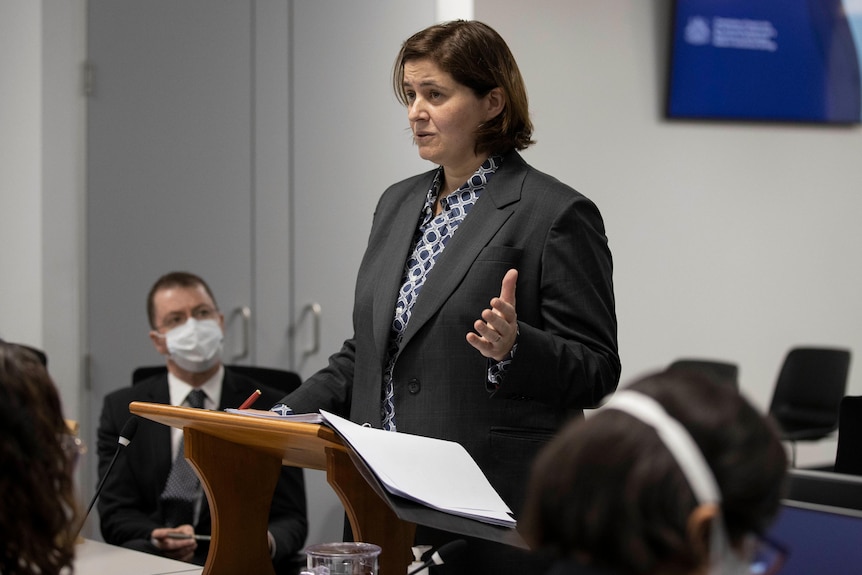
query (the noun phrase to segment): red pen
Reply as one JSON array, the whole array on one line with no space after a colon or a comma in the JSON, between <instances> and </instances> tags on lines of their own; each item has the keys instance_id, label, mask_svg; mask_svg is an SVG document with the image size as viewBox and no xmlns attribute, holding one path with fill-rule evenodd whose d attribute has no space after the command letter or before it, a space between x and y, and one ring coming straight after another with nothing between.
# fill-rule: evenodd
<instances>
[{"instance_id":1,"label":"red pen","mask_svg":"<svg viewBox=\"0 0 862 575\"><path fill-rule=\"evenodd\" d=\"M257 399L261 395L261 391L258 389L256 389L239 407L238 409L241 410L249 408Z\"/></svg>"}]
</instances>

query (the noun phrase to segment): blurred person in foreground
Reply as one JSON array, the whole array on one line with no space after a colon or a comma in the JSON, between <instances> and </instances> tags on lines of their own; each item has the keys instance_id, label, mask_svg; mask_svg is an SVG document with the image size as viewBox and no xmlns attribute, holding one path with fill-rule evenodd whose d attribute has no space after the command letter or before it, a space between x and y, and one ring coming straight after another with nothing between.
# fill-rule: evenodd
<instances>
[{"instance_id":1,"label":"blurred person in foreground","mask_svg":"<svg viewBox=\"0 0 862 575\"><path fill-rule=\"evenodd\" d=\"M0 558L0 572L4 575L56 575L73 564L77 533L81 514L75 493L73 474L78 456L81 452L80 441L69 433L63 414L59 394L39 357L26 347L0 341L0 495L0 544L2 551Z\"/></svg>"},{"instance_id":2,"label":"blurred person in foreground","mask_svg":"<svg viewBox=\"0 0 862 575\"><path fill-rule=\"evenodd\" d=\"M780 566L783 553L763 535L778 512L787 465L786 455L773 422L756 410L737 390L690 372L665 372L647 376L624 388L588 419L571 423L538 455L532 473L521 529L532 548L548 551L559 560L548 574L669 575L776 573ZM764 562L753 572L749 566L756 557Z\"/></svg>"}]
</instances>

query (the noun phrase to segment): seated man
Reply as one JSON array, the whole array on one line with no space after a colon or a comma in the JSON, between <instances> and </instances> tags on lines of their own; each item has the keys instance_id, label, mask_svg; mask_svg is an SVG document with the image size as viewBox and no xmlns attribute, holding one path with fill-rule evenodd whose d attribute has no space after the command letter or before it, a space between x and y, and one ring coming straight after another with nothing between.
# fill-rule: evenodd
<instances>
[{"instance_id":1,"label":"seated man","mask_svg":"<svg viewBox=\"0 0 862 575\"><path fill-rule=\"evenodd\" d=\"M156 349L167 358L167 372L110 393L105 397L98 432L99 477L104 475L115 452L121 430L130 417L129 404L136 401L181 405L218 410L237 407L257 389L261 390L260 404L271 405L284 394L261 385L224 367L220 359L224 321L209 287L200 277L184 272L174 272L161 277L150 290L147 306L151 328L150 337ZM199 564L205 563L209 547L208 541L178 535L211 534L211 519L208 504L196 476L183 456L182 431L142 418L133 440L116 463L103 488L98 507L103 538L109 543ZM306 502L302 469L284 466L273 499L268 528L269 545L276 573L289 573L296 553L303 548L307 532ZM243 492L238 484L237 497Z\"/></svg>"}]
</instances>

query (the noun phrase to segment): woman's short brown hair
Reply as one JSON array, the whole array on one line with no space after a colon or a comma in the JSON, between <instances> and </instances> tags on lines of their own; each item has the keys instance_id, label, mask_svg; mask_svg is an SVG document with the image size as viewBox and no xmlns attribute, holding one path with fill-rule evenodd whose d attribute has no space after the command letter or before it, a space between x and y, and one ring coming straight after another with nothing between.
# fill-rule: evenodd
<instances>
[{"instance_id":1,"label":"woman's short brown hair","mask_svg":"<svg viewBox=\"0 0 862 575\"><path fill-rule=\"evenodd\" d=\"M403 84L405 62L428 58L459 83L471 89L478 97L482 97L498 86L502 90L505 104L502 112L492 120L479 126L476 132L476 153L502 154L512 149L522 150L534 143L525 85L517 64L506 43L498 33L486 24L475 21L458 20L431 26L413 35L404 42L395 61L393 76L393 88L400 102L407 105L408 101Z\"/></svg>"}]
</instances>

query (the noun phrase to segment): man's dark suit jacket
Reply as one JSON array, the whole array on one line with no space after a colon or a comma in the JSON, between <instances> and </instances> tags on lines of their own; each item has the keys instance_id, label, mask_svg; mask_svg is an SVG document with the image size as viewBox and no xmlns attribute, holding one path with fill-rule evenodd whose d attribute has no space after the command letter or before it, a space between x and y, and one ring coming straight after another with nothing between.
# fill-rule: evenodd
<instances>
[{"instance_id":1,"label":"man's dark suit jacket","mask_svg":"<svg viewBox=\"0 0 862 575\"><path fill-rule=\"evenodd\" d=\"M508 153L467 217L458 228L428 276L413 309L394 368L395 410L398 431L456 441L466 448L507 503L518 514L534 456L568 419L595 405L616 388L620 373L612 276L612 260L600 213L594 203L568 186L530 167L517 152ZM381 427L381 391L393 316L406 258L412 248L420 214L436 171L431 171L390 186L377 205L368 244L357 278L353 318L354 334L329 361L329 365L281 400L299 413L323 408L356 422ZM516 303L519 329L516 354L499 390L486 389L488 361L464 339L493 297L499 296L503 277L509 268L518 268Z\"/></svg>"},{"instance_id":2,"label":"man's dark suit jacket","mask_svg":"<svg viewBox=\"0 0 862 575\"><path fill-rule=\"evenodd\" d=\"M118 459L101 492L98 506L102 535L107 543L121 545L132 540L149 540L152 530L164 526L159 500L172 464L170 427L141 418L134 438ZM279 573L303 547L307 533L306 501L302 470L284 466L273 499L268 528L277 542L277 553L273 563ZM161 374L108 394L105 398L98 431L99 477L103 476L117 448L119 434L127 420L131 417L128 407L131 402L136 401L170 404L167 374ZM280 392L263 386L244 376L233 373L226 367L219 409L238 407L256 389L261 389L260 405L270 405L281 396ZM211 529L211 517L205 496L196 533L209 534ZM204 559L208 546L198 544ZM237 484L238 498L246 486Z\"/></svg>"}]
</instances>

